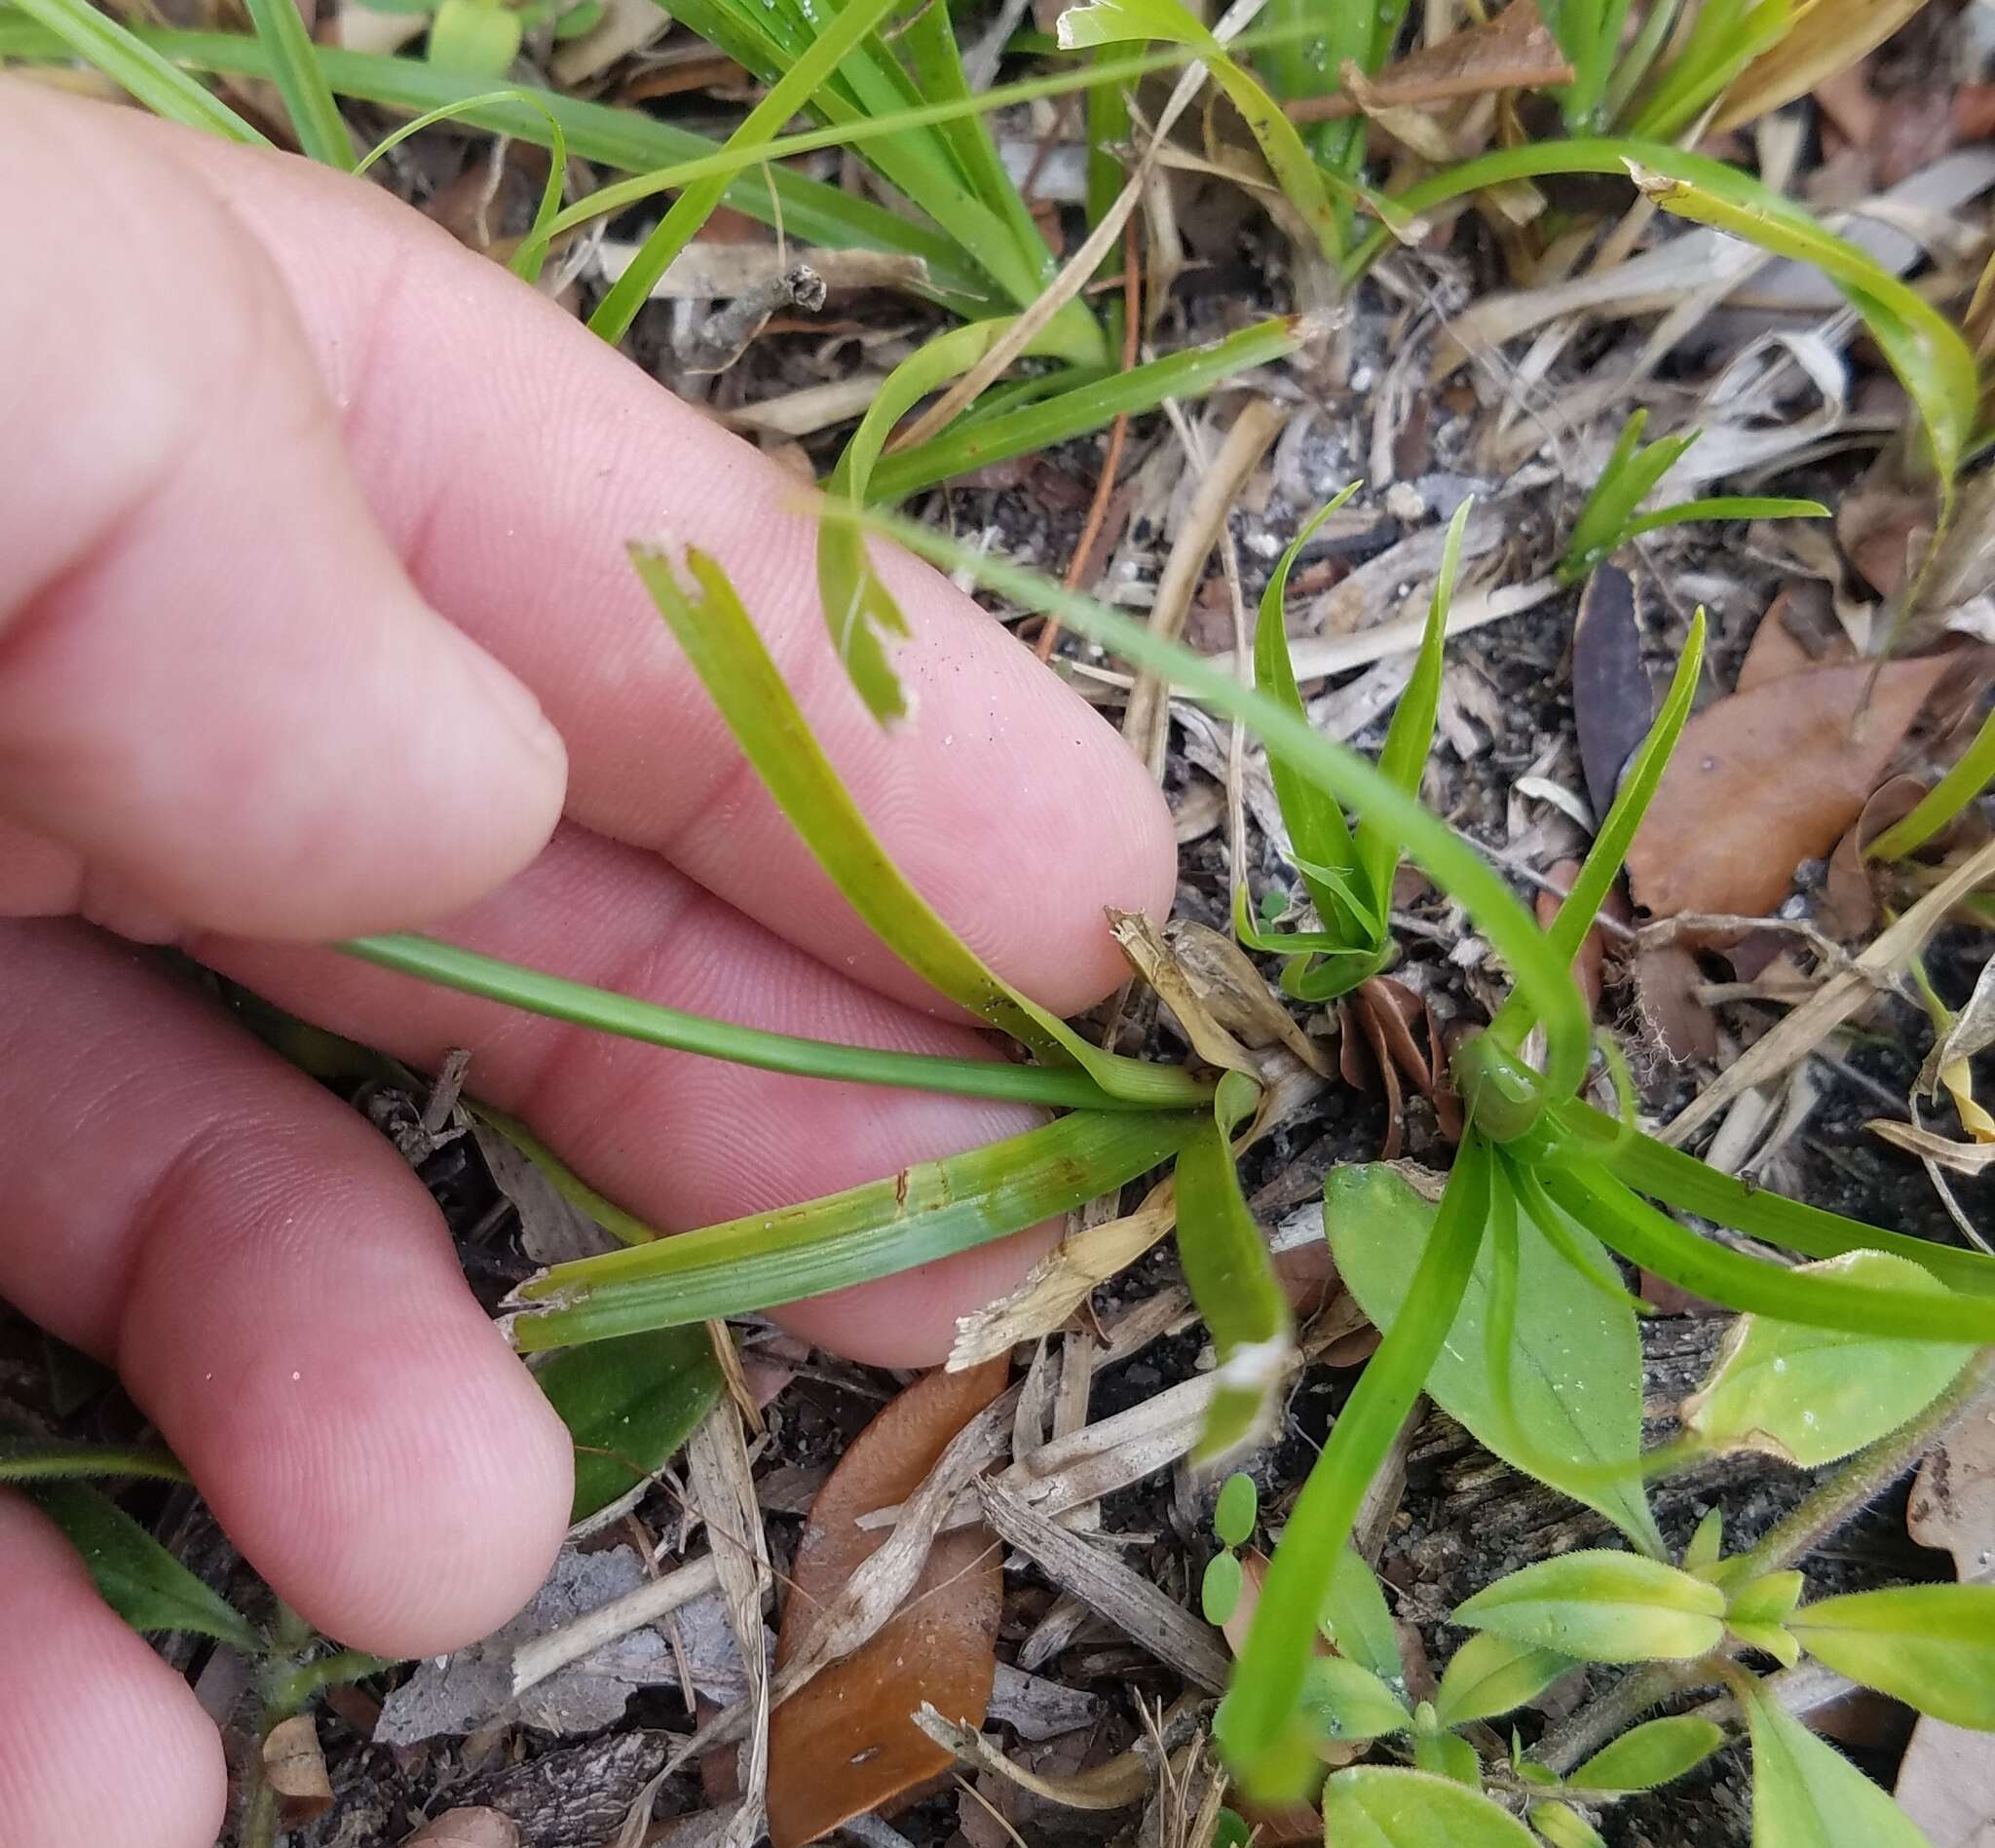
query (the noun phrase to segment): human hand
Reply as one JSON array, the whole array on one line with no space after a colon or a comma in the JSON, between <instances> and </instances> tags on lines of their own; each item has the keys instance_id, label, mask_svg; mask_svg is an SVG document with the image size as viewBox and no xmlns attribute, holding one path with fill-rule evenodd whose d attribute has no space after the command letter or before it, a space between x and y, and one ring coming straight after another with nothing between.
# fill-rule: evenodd
<instances>
[{"instance_id":1,"label":"human hand","mask_svg":"<svg viewBox=\"0 0 1995 1848\"><path fill-rule=\"evenodd\" d=\"M677 1227L804 1198L1019 1130L1031 1113L1006 1106L794 1079L593 1037L370 969L309 945L355 931L429 924L474 948L703 1012L816 1037L961 1054L984 1043L867 936L753 780L625 562L631 537L695 538L727 564L813 723L899 864L1000 972L1063 1012L1095 1000L1119 975L1099 907L1163 908L1174 862L1158 795L1106 728L985 616L920 565L883 560L918 632L898 659L922 704L906 735L882 735L843 680L815 605L811 529L787 476L644 378L549 304L363 182L0 81L0 1294L52 1332L115 1365L245 1555L294 1608L344 1642L395 1655L443 1651L499 1624L538 1586L563 1531L571 1467L565 1434L466 1289L429 1196L365 1122L233 1029L119 934L179 945L292 1010L423 1066L469 1046L473 1085L640 1215ZM216 1738L187 1688L94 1598L78 1560L25 1503L0 1495L0 1817L8 1848L206 1848L219 1828L224 1781ZM1004 1289L1045 1242L1045 1231L783 1313L788 1326L856 1358L898 1365L937 1360L958 1312Z\"/></svg>"}]
</instances>

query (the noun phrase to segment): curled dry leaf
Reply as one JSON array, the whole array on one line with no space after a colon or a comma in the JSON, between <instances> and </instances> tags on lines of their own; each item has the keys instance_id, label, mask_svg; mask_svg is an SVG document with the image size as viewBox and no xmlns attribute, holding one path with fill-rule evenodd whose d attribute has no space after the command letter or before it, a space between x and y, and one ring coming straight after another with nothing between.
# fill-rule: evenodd
<instances>
[{"instance_id":1,"label":"curled dry leaf","mask_svg":"<svg viewBox=\"0 0 1995 1848\"><path fill-rule=\"evenodd\" d=\"M1231 937L1194 921L1177 920L1165 925L1164 942L1209 1013L1245 1047L1261 1050L1280 1043L1320 1076L1331 1076L1331 1065L1322 1047L1305 1034L1238 944Z\"/></svg>"},{"instance_id":2,"label":"curled dry leaf","mask_svg":"<svg viewBox=\"0 0 1995 1848\"><path fill-rule=\"evenodd\" d=\"M1952 655L1886 663L1825 667L1799 672L1719 699L1690 719L1629 853L1629 875L1636 901L1657 918L1691 912L1761 916L1786 897L1800 863L1828 853L1862 811L1933 691L1960 662Z\"/></svg>"},{"instance_id":3,"label":"curled dry leaf","mask_svg":"<svg viewBox=\"0 0 1995 1848\"><path fill-rule=\"evenodd\" d=\"M279 1722L264 1739L261 1750L262 1777L278 1799L281 1823L285 1829L301 1827L322 1815L332 1807L333 1793L313 1718L307 1715L296 1715Z\"/></svg>"},{"instance_id":4,"label":"curled dry leaf","mask_svg":"<svg viewBox=\"0 0 1995 1848\"><path fill-rule=\"evenodd\" d=\"M1498 91L1540 88L1569 83L1574 75L1533 0L1515 0L1494 20L1458 30L1393 62L1368 78L1360 69L1357 86L1328 96L1304 98L1285 105L1285 112L1299 124L1344 118L1363 109L1368 116L1389 109L1420 109Z\"/></svg>"},{"instance_id":5,"label":"curled dry leaf","mask_svg":"<svg viewBox=\"0 0 1995 1848\"><path fill-rule=\"evenodd\" d=\"M1362 1088L1374 1075L1385 1095L1388 1122L1380 1159L1395 1160L1402 1150L1405 1124L1402 1079L1410 1084L1432 1104L1442 1135L1450 1141L1458 1139L1463 1127L1459 1103L1449 1077L1439 1026L1429 1002L1396 978L1376 975L1364 982L1340 1002L1339 1067L1346 1083ZM1427 1045L1423 1050L1413 1032L1415 1023L1425 1023Z\"/></svg>"},{"instance_id":6,"label":"curled dry leaf","mask_svg":"<svg viewBox=\"0 0 1995 1848\"><path fill-rule=\"evenodd\" d=\"M1824 928L1838 939L1848 941L1869 935L1879 917L1870 865L1863 851L1874 838L1909 813L1926 793L1927 785L1915 776L1901 775L1887 779L1865 803L1857 820L1844 834L1829 856L1823 892L1816 911Z\"/></svg>"},{"instance_id":7,"label":"curled dry leaf","mask_svg":"<svg viewBox=\"0 0 1995 1848\"><path fill-rule=\"evenodd\" d=\"M1976 1176L1986 1172L1995 1162L1995 1143L1978 1141L1966 1144L1915 1125L1880 1118L1866 1121L1865 1128L1886 1142L1960 1175Z\"/></svg>"},{"instance_id":8,"label":"curled dry leaf","mask_svg":"<svg viewBox=\"0 0 1995 1848\"><path fill-rule=\"evenodd\" d=\"M912 1716L924 1702L972 1728L981 1723L990 1700L1002 1595L1000 1552L987 1528L972 1527L937 1537L902 1608L858 1649L827 1666L772 1716L768 1805L772 1848L796 1848L943 1772L951 1755L915 1726ZM1009 1363L1000 1358L960 1374L937 1370L919 1378L879 1414L851 1445L817 1496L798 1547L777 1642L777 1672L806 1646L819 1610L836 1600L859 1565L887 1540L887 1530L861 1530L857 1518L914 1495L955 1435L1002 1391Z\"/></svg>"},{"instance_id":9,"label":"curled dry leaf","mask_svg":"<svg viewBox=\"0 0 1995 1848\"><path fill-rule=\"evenodd\" d=\"M522 1840L516 1822L499 1810L483 1807L455 1809L430 1821L404 1839L401 1848L519 1848Z\"/></svg>"},{"instance_id":10,"label":"curled dry leaf","mask_svg":"<svg viewBox=\"0 0 1995 1848\"><path fill-rule=\"evenodd\" d=\"M1153 989L1174 1015L1197 1057L1222 1070L1239 1071L1253 1077L1259 1070L1244 1046L1200 991L1200 986L1169 947L1157 925L1144 914L1107 909L1110 932L1135 972Z\"/></svg>"}]
</instances>

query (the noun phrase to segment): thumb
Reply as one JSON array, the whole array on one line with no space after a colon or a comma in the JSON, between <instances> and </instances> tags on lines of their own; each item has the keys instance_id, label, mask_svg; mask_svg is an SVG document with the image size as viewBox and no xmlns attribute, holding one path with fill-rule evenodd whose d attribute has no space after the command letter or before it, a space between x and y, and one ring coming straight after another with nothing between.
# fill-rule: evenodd
<instances>
[{"instance_id":1,"label":"thumb","mask_svg":"<svg viewBox=\"0 0 1995 1848\"><path fill-rule=\"evenodd\" d=\"M70 890L111 889L180 924L260 936L316 938L421 922L463 906L530 861L561 811L566 755L531 692L423 601L371 517L347 465L341 426L279 275L249 234L190 170L127 143L120 113L0 80L1 264L0 494L0 841L39 836L68 857ZM0 847L0 910L43 908L50 888L47 851L22 851L15 879Z\"/></svg>"}]
</instances>

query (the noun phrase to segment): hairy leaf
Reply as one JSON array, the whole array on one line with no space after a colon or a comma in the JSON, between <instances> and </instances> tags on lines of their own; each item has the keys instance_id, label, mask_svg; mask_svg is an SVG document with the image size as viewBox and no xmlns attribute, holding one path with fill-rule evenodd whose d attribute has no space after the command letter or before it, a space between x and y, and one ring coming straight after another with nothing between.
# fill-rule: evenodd
<instances>
[{"instance_id":1,"label":"hairy leaf","mask_svg":"<svg viewBox=\"0 0 1995 1848\"><path fill-rule=\"evenodd\" d=\"M1594 1549L1575 1552L1530 1565L1502 1578L1456 1608L1453 1621L1585 1660L1618 1662L1697 1657L1715 1647L1723 1636L1724 1595L1716 1588L1662 1562L1628 1553Z\"/></svg>"},{"instance_id":2,"label":"hairy leaf","mask_svg":"<svg viewBox=\"0 0 1995 1848\"><path fill-rule=\"evenodd\" d=\"M1789 1617L1787 1625L1808 1652L1849 1678L1880 1689L1952 1725L1995 1732L1995 1586L1931 1584L1848 1595L1803 1606Z\"/></svg>"},{"instance_id":3,"label":"hairy leaf","mask_svg":"<svg viewBox=\"0 0 1995 1848\"><path fill-rule=\"evenodd\" d=\"M1336 1848L1533 1848L1530 1835L1522 1825L1487 1797L1457 1782L1419 1771L1366 1765L1336 1773L1325 1786L1324 1810L1327 1841Z\"/></svg>"}]
</instances>

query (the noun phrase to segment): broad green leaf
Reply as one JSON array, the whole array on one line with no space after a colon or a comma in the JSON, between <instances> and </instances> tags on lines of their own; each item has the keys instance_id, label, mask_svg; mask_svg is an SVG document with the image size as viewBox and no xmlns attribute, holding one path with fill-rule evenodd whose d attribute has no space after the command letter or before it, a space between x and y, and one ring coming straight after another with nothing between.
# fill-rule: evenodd
<instances>
[{"instance_id":1,"label":"broad green leaf","mask_svg":"<svg viewBox=\"0 0 1995 1848\"><path fill-rule=\"evenodd\" d=\"M1302 1703L1318 1732L1331 1742L1358 1741L1393 1735L1410 1729L1413 1717L1389 1686L1353 1660L1335 1655L1312 1657L1304 1677Z\"/></svg>"},{"instance_id":2,"label":"broad green leaf","mask_svg":"<svg viewBox=\"0 0 1995 1848\"><path fill-rule=\"evenodd\" d=\"M1498 1262L1490 1240L1482 1241L1461 1308L1426 1381L1428 1392L1486 1447L1519 1467L1566 1465L1549 1482L1610 1519L1646 1551L1664 1550L1634 1464L1641 1444L1641 1348L1636 1318L1628 1304L1612 1301L1562 1258L1528 1216L1519 1214L1516 1330L1508 1348L1515 1420L1505 1419L1489 1394L1489 1311ZM1369 1318L1389 1330L1402 1310L1436 1212L1396 1169L1384 1164L1346 1164L1334 1170L1326 1183L1325 1226L1340 1274ZM1589 1232L1569 1220L1564 1228L1594 1263L1611 1273L1611 1262ZM1630 1464L1626 1484L1603 1484L1600 1469Z\"/></svg>"},{"instance_id":3,"label":"broad green leaf","mask_svg":"<svg viewBox=\"0 0 1995 1848\"><path fill-rule=\"evenodd\" d=\"M63 45L162 118L247 145L270 146L266 136L197 83L147 41L84 0L18 0L18 11L53 33Z\"/></svg>"},{"instance_id":4,"label":"broad green leaf","mask_svg":"<svg viewBox=\"0 0 1995 1848\"><path fill-rule=\"evenodd\" d=\"M1545 1802L1532 1805L1527 1813L1530 1826L1553 1848L1607 1848L1604 1840L1586 1819L1569 1805L1562 1802Z\"/></svg>"},{"instance_id":5,"label":"broad green leaf","mask_svg":"<svg viewBox=\"0 0 1995 1848\"><path fill-rule=\"evenodd\" d=\"M1036 1103L1056 1108L1141 1110L1149 1107L1111 1097L1078 1069L1025 1066L985 1059L944 1058L803 1038L717 1020L573 981L411 933L346 940L335 947L358 959L430 982L596 1031L759 1069L834 1080ZM629 1243L635 1222L564 1186L562 1189L616 1235ZM499 1126L554 1178L514 1123Z\"/></svg>"},{"instance_id":6,"label":"broad green leaf","mask_svg":"<svg viewBox=\"0 0 1995 1848\"><path fill-rule=\"evenodd\" d=\"M1972 1356L1973 1347L1853 1333L1746 1315L1729 1328L1711 1374L1682 1408L1683 1424L1699 1441L1717 1452L1758 1451L1806 1468L1845 1456L1902 1424L1935 1400ZM1871 1284L1946 1300L1945 1288L1917 1264L1878 1252L1857 1252L1798 1268L1796 1275L1829 1278L1860 1286Z\"/></svg>"},{"instance_id":7,"label":"broad green leaf","mask_svg":"<svg viewBox=\"0 0 1995 1848\"><path fill-rule=\"evenodd\" d=\"M877 935L932 987L1056 1064L1076 1063L1105 1089L1157 1109L1183 1108L1200 1091L1187 1072L1104 1053L991 971L909 883L883 848L807 723L721 566L691 546L683 557L691 587L682 583L677 563L659 552L632 548L639 575L741 749L775 801L848 903Z\"/></svg>"},{"instance_id":8,"label":"broad green leaf","mask_svg":"<svg viewBox=\"0 0 1995 1848\"><path fill-rule=\"evenodd\" d=\"M183 1466L165 1449L142 1446L81 1444L37 1436L0 1425L0 1483L120 1477L186 1483L189 1479Z\"/></svg>"},{"instance_id":9,"label":"broad green leaf","mask_svg":"<svg viewBox=\"0 0 1995 1848\"><path fill-rule=\"evenodd\" d=\"M177 1631L206 1636L228 1644L253 1660L264 1655L265 1641L245 1618L168 1551L136 1522L96 1491L77 1482L45 1482L26 1491L82 1555L101 1597L133 1629L147 1633Z\"/></svg>"},{"instance_id":10,"label":"broad green leaf","mask_svg":"<svg viewBox=\"0 0 1995 1848\"><path fill-rule=\"evenodd\" d=\"M1354 985L1381 956L1386 942L1383 917L1356 887L1359 870L1355 846L1340 802L1285 761L1271 756L1268 769L1297 863L1324 927L1316 947L1332 954L1355 952L1368 966L1353 965L1349 985ZM1352 482L1323 506L1296 534L1272 572L1259 604L1254 645L1255 684L1292 716L1308 722L1294 672L1286 626L1285 600L1288 581L1299 553L1323 523L1351 498L1359 484ZM1282 938L1260 938L1249 929L1238 932L1256 948L1280 949ZM1235 896L1244 904L1244 886Z\"/></svg>"},{"instance_id":11,"label":"broad green leaf","mask_svg":"<svg viewBox=\"0 0 1995 1848\"><path fill-rule=\"evenodd\" d=\"M1324 1807L1327 1842L1334 1848L1534 1848L1524 1827L1487 1797L1457 1782L1417 1771L1368 1765L1337 1772L1325 1785Z\"/></svg>"},{"instance_id":12,"label":"broad green leaf","mask_svg":"<svg viewBox=\"0 0 1995 1848\"><path fill-rule=\"evenodd\" d=\"M1233 1124L1253 1109L1254 1082L1236 1072L1222 1080L1214 1118L1181 1146L1176 1172L1177 1235L1182 1266L1194 1302L1214 1337L1218 1358L1214 1395L1193 1458L1206 1462L1236 1450L1269 1428L1293 1351L1293 1321L1265 1242L1244 1199L1229 1139Z\"/></svg>"},{"instance_id":13,"label":"broad green leaf","mask_svg":"<svg viewBox=\"0 0 1995 1848\"><path fill-rule=\"evenodd\" d=\"M1162 41L1192 47L1252 132L1279 187L1316 234L1325 255L1335 262L1340 252L1341 237L1324 177L1298 132L1273 98L1192 14L1175 0L1092 0L1062 13L1057 23L1058 44L1065 51L1134 42Z\"/></svg>"},{"instance_id":14,"label":"broad green leaf","mask_svg":"<svg viewBox=\"0 0 1995 1848\"><path fill-rule=\"evenodd\" d=\"M1790 1568L1763 1573L1734 1587L1729 1577L1716 1580L1728 1591L1727 1623L1777 1624L1785 1622L1797 1607L1804 1586L1803 1573Z\"/></svg>"},{"instance_id":15,"label":"broad green leaf","mask_svg":"<svg viewBox=\"0 0 1995 1848\"><path fill-rule=\"evenodd\" d=\"M1615 1663L1699 1657L1711 1651L1722 1640L1725 1600L1721 1590L1657 1560L1623 1552L1589 1548L1536 1564L1497 1581L1456 1608L1453 1621L1585 1660Z\"/></svg>"},{"instance_id":16,"label":"broad green leaf","mask_svg":"<svg viewBox=\"0 0 1995 1848\"><path fill-rule=\"evenodd\" d=\"M245 0L254 32L270 51L276 82L303 154L341 170L352 170L356 162L351 138L322 71L312 55L312 41L295 0Z\"/></svg>"},{"instance_id":17,"label":"broad green leaf","mask_svg":"<svg viewBox=\"0 0 1995 1848\"><path fill-rule=\"evenodd\" d=\"M1658 1718L1634 1727L1576 1768L1568 1780L1574 1787L1597 1791L1637 1791L1649 1790L1685 1774L1724 1745L1724 1731L1713 1721L1693 1715Z\"/></svg>"},{"instance_id":18,"label":"broad green leaf","mask_svg":"<svg viewBox=\"0 0 1995 1848\"><path fill-rule=\"evenodd\" d=\"M1753 1763L1752 1848L1932 1848L1925 1836L1881 1788L1806 1728L1756 1681L1750 1681L1742 1691L1750 1725Z\"/></svg>"},{"instance_id":19,"label":"broad green leaf","mask_svg":"<svg viewBox=\"0 0 1995 1848\"><path fill-rule=\"evenodd\" d=\"M1367 1490L1412 1407L1459 1305L1487 1211L1490 1153L1473 1133L1465 1138L1404 1311L1369 1361L1301 1490L1263 1581L1255 1620L1226 1696L1214 1718L1214 1732L1229 1765L1252 1792L1268 1800L1291 1800L1305 1791L1318 1765L1317 1742L1297 1707L1329 1587Z\"/></svg>"},{"instance_id":20,"label":"broad green leaf","mask_svg":"<svg viewBox=\"0 0 1995 1848\"><path fill-rule=\"evenodd\" d=\"M487 0L441 0L433 19L428 43L428 58L437 65L465 74L488 77L503 76L519 52L524 25L518 14L509 7Z\"/></svg>"},{"instance_id":21,"label":"broad green leaf","mask_svg":"<svg viewBox=\"0 0 1995 1848\"><path fill-rule=\"evenodd\" d=\"M818 1199L550 1267L519 1287L510 1334L520 1351L534 1351L751 1312L904 1270L1004 1236L1094 1199L1162 1162L1212 1119L1204 1113L1074 1113L1037 1129Z\"/></svg>"},{"instance_id":22,"label":"broad green leaf","mask_svg":"<svg viewBox=\"0 0 1995 1848\"><path fill-rule=\"evenodd\" d=\"M1400 1651L1399 1635L1375 1574L1357 1549L1346 1544L1333 1565L1319 1627L1323 1636L1339 1653L1367 1669L1397 1692L1405 1692L1405 1671Z\"/></svg>"},{"instance_id":23,"label":"broad green leaf","mask_svg":"<svg viewBox=\"0 0 1995 1848\"><path fill-rule=\"evenodd\" d=\"M1934 1343L1995 1343L1995 1303L1986 1297L1939 1293L1819 1274L1819 1267L1788 1268L1745 1255L1676 1225L1592 1162L1576 1161L1542 1175L1545 1189L1570 1216L1581 1217L1621 1256L1692 1293L1736 1309L1809 1326Z\"/></svg>"},{"instance_id":24,"label":"broad green leaf","mask_svg":"<svg viewBox=\"0 0 1995 1848\"><path fill-rule=\"evenodd\" d=\"M1489 1632L1475 1635L1449 1659L1434 1703L1440 1724L1452 1727L1505 1714L1527 1703L1575 1666L1575 1658Z\"/></svg>"},{"instance_id":25,"label":"broad green leaf","mask_svg":"<svg viewBox=\"0 0 1995 1848\"><path fill-rule=\"evenodd\" d=\"M729 136L729 148L743 151L765 148L799 109L824 89L845 58L901 4L901 0L847 0ZM590 316L589 327L614 345L620 342L657 283L720 204L727 189L726 177L716 176L687 185ZM444 0L436 20L440 29L444 13L468 0Z\"/></svg>"},{"instance_id":26,"label":"broad green leaf","mask_svg":"<svg viewBox=\"0 0 1995 1848\"><path fill-rule=\"evenodd\" d=\"M1258 1516L1258 1491L1252 1476L1237 1471L1224 1481L1216 1501L1214 1525L1217 1537L1227 1546L1236 1547L1246 1544L1252 1536Z\"/></svg>"},{"instance_id":27,"label":"broad green leaf","mask_svg":"<svg viewBox=\"0 0 1995 1848\"><path fill-rule=\"evenodd\" d=\"M1481 1761L1474 1748L1458 1735L1440 1730L1430 1725L1419 1729L1414 1739L1414 1762L1418 1769L1479 1791L1482 1781ZM1430 1714L1431 1710L1423 1703L1421 1712Z\"/></svg>"},{"instance_id":28,"label":"broad green leaf","mask_svg":"<svg viewBox=\"0 0 1995 1848\"><path fill-rule=\"evenodd\" d=\"M558 1354L535 1372L535 1379L570 1432L576 1452L571 1524L583 1522L642 1483L674 1454L717 1401L725 1381L706 1327L697 1325L653 1331L585 1345Z\"/></svg>"},{"instance_id":29,"label":"broad green leaf","mask_svg":"<svg viewBox=\"0 0 1995 1848\"><path fill-rule=\"evenodd\" d=\"M1954 1726L1995 1732L1995 1586L1932 1584L1847 1595L1804 1606L1788 1618L1788 1627L1807 1651L1845 1677L1883 1691Z\"/></svg>"},{"instance_id":30,"label":"broad green leaf","mask_svg":"<svg viewBox=\"0 0 1995 1848\"><path fill-rule=\"evenodd\" d=\"M1438 715L1448 621L1457 579L1464 533L1475 503L1465 497L1448 526L1415 668L1396 705L1379 757L1379 771L1409 797L1417 799ZM1356 855L1368 900L1380 921L1390 916L1392 887L1401 850L1398 836L1385 818L1361 816L1355 837Z\"/></svg>"},{"instance_id":31,"label":"broad green leaf","mask_svg":"<svg viewBox=\"0 0 1995 1848\"><path fill-rule=\"evenodd\" d=\"M1217 1627L1225 1625L1237 1607L1244 1584L1244 1572L1238 1556L1230 1551L1221 1551L1209 1561L1201 1579L1200 1596L1201 1612L1207 1622Z\"/></svg>"}]
</instances>

